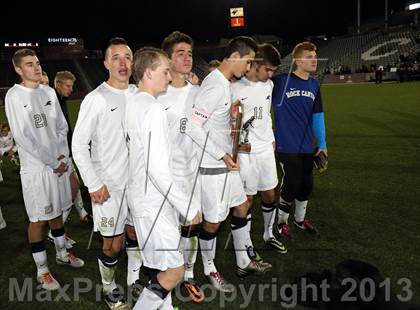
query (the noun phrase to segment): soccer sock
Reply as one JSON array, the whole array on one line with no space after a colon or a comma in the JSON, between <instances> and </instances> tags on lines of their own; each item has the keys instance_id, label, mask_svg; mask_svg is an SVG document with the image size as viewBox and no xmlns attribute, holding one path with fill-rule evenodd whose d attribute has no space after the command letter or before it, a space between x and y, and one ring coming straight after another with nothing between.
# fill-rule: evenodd
<instances>
[{"instance_id":1,"label":"soccer sock","mask_svg":"<svg viewBox=\"0 0 420 310\"><path fill-rule=\"evenodd\" d=\"M84 209L83 202L80 189L79 189L77 193L73 203L78 213L80 218L82 219L88 214L86 210Z\"/></svg>"},{"instance_id":2,"label":"soccer sock","mask_svg":"<svg viewBox=\"0 0 420 310\"><path fill-rule=\"evenodd\" d=\"M284 202L280 202L278 208L278 224L286 223L287 224L291 207L290 205Z\"/></svg>"},{"instance_id":3,"label":"soccer sock","mask_svg":"<svg viewBox=\"0 0 420 310\"><path fill-rule=\"evenodd\" d=\"M147 287L147 288L143 289L143 290L138 299L135 305L132 309L135 310L142 310L159 309L159 308L164 302L164 300L157 295Z\"/></svg>"},{"instance_id":4,"label":"soccer sock","mask_svg":"<svg viewBox=\"0 0 420 310\"><path fill-rule=\"evenodd\" d=\"M302 201L295 199L295 213L294 218L295 216L295 221L299 223L304 221L306 212L306 208L308 203L308 200Z\"/></svg>"},{"instance_id":5,"label":"soccer sock","mask_svg":"<svg viewBox=\"0 0 420 310\"><path fill-rule=\"evenodd\" d=\"M247 244L249 244L249 246L253 247L253 244L250 236L251 232L252 216L252 207L250 207L248 211L246 219L247 221L247 228L246 228L248 233L249 239L247 240Z\"/></svg>"},{"instance_id":6,"label":"soccer sock","mask_svg":"<svg viewBox=\"0 0 420 310\"><path fill-rule=\"evenodd\" d=\"M139 310L162 309L161 307L165 302L165 300L171 292L162 287L159 282L155 274L151 279L149 284L142 292L138 300L133 309L134 310ZM172 301L169 298L168 301Z\"/></svg>"},{"instance_id":7,"label":"soccer sock","mask_svg":"<svg viewBox=\"0 0 420 310\"><path fill-rule=\"evenodd\" d=\"M214 233L208 232L203 229L201 229L199 235L199 240L204 270L204 274L209 276L211 272L217 272L217 270L214 264L214 261L216 249L216 233Z\"/></svg>"},{"instance_id":8,"label":"soccer sock","mask_svg":"<svg viewBox=\"0 0 420 310\"><path fill-rule=\"evenodd\" d=\"M56 257L64 261L68 261L67 254L67 250L65 244L65 236L64 227L62 227L58 229L51 229L51 233L53 237L56 251Z\"/></svg>"},{"instance_id":9,"label":"soccer sock","mask_svg":"<svg viewBox=\"0 0 420 310\"><path fill-rule=\"evenodd\" d=\"M273 232L273 226L275 218L275 212L276 208L274 203L268 203L262 202L262 205L261 205L264 223L264 232L263 237L264 241L266 241L274 237Z\"/></svg>"},{"instance_id":10,"label":"soccer sock","mask_svg":"<svg viewBox=\"0 0 420 310\"><path fill-rule=\"evenodd\" d=\"M248 255L247 250L250 245L249 242L250 238L249 233L247 229L247 218L240 218L232 215L231 220L231 227L236 258L237 266L241 268L247 267L251 261Z\"/></svg>"},{"instance_id":11,"label":"soccer sock","mask_svg":"<svg viewBox=\"0 0 420 310\"><path fill-rule=\"evenodd\" d=\"M115 273L118 261L118 259L117 258L108 256L103 253L102 252L99 258L98 256L98 261L99 269L103 286L103 290L105 294L107 294L111 292L116 288L117 288L115 281Z\"/></svg>"},{"instance_id":12,"label":"soccer sock","mask_svg":"<svg viewBox=\"0 0 420 310\"><path fill-rule=\"evenodd\" d=\"M47 261L47 257L45 245L44 241L40 241L38 242L30 243L30 249L37 268L37 277L46 272L49 272Z\"/></svg>"},{"instance_id":13,"label":"soccer sock","mask_svg":"<svg viewBox=\"0 0 420 310\"><path fill-rule=\"evenodd\" d=\"M127 284L128 286L133 284L138 278L139 280L139 274L140 268L142 264L142 259L140 253L140 251L137 240L133 240L129 238L128 234L126 234L125 241L125 245L127 256Z\"/></svg>"},{"instance_id":14,"label":"soccer sock","mask_svg":"<svg viewBox=\"0 0 420 310\"><path fill-rule=\"evenodd\" d=\"M63 211L62 216L62 220L64 224L66 222L71 211L71 207L70 206L67 210Z\"/></svg>"},{"instance_id":15,"label":"soccer sock","mask_svg":"<svg viewBox=\"0 0 420 310\"><path fill-rule=\"evenodd\" d=\"M193 279L194 277L194 263L195 265L198 249L198 236L197 238L198 232L194 226L189 232L189 227L181 227L181 248L183 249L184 265L185 267L184 280Z\"/></svg>"},{"instance_id":16,"label":"soccer sock","mask_svg":"<svg viewBox=\"0 0 420 310\"><path fill-rule=\"evenodd\" d=\"M169 293L164 300L164 303L158 308L161 310L172 310L175 308L172 305L172 298L171 293Z\"/></svg>"}]
</instances>

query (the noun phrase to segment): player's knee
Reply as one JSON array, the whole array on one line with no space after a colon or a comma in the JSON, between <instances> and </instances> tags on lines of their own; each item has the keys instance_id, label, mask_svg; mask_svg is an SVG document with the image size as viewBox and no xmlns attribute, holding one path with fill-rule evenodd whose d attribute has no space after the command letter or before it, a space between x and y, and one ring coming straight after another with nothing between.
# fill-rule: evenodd
<instances>
[{"instance_id":1,"label":"player's knee","mask_svg":"<svg viewBox=\"0 0 420 310\"><path fill-rule=\"evenodd\" d=\"M202 224L202 229L206 231L215 234L213 233L217 233L218 230L220 225L219 223L211 223L204 221L203 226Z\"/></svg>"},{"instance_id":2,"label":"player's knee","mask_svg":"<svg viewBox=\"0 0 420 310\"><path fill-rule=\"evenodd\" d=\"M237 217L244 218L247 216L250 204L249 206L248 201L245 201L244 203L234 208L233 209L232 214Z\"/></svg>"},{"instance_id":3,"label":"player's knee","mask_svg":"<svg viewBox=\"0 0 420 310\"><path fill-rule=\"evenodd\" d=\"M126 233L129 238L133 240L137 240L136 232L134 226L128 225L126 225Z\"/></svg>"},{"instance_id":4,"label":"player's knee","mask_svg":"<svg viewBox=\"0 0 420 310\"><path fill-rule=\"evenodd\" d=\"M103 236L103 253L104 253L109 256L115 257L119 255L122 249L123 243L123 236L121 233L120 235L108 237Z\"/></svg>"},{"instance_id":5,"label":"player's knee","mask_svg":"<svg viewBox=\"0 0 420 310\"><path fill-rule=\"evenodd\" d=\"M263 203L265 203L269 204L274 202L275 200L275 194L274 190L269 190L271 191L266 191L261 193L261 198Z\"/></svg>"},{"instance_id":6,"label":"player's knee","mask_svg":"<svg viewBox=\"0 0 420 310\"><path fill-rule=\"evenodd\" d=\"M249 195L247 197L249 207L250 206L252 206L253 202L253 196Z\"/></svg>"}]
</instances>

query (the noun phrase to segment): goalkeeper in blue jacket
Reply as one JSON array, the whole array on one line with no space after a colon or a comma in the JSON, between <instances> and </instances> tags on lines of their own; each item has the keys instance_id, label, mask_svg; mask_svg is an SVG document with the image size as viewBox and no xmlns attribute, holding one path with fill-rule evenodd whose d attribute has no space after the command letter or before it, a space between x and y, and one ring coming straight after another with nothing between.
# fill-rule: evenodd
<instances>
[{"instance_id":1,"label":"goalkeeper in blue jacket","mask_svg":"<svg viewBox=\"0 0 420 310\"><path fill-rule=\"evenodd\" d=\"M317 70L317 57L316 46L309 42L303 42L296 45L292 53L295 69L292 74L279 74L272 79L274 83L273 98L273 108L275 115L275 128L276 150L283 172L283 176L278 213L278 225L279 233L288 239L292 237L288 224L288 218L293 204L295 205L294 224L305 232L316 234L317 230L305 217L308 200L313 188L313 177L312 173L314 161L325 168L327 156L327 150L323 106L319 83L309 75ZM318 145L314 153L314 141Z\"/></svg>"}]
</instances>

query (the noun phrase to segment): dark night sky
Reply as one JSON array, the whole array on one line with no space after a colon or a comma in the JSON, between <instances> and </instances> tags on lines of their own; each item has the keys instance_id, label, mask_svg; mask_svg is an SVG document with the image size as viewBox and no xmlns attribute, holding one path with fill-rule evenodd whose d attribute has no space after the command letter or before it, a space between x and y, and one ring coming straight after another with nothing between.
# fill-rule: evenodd
<instances>
[{"instance_id":1,"label":"dark night sky","mask_svg":"<svg viewBox=\"0 0 420 310\"><path fill-rule=\"evenodd\" d=\"M48 36L73 37L83 37L88 48L101 47L111 37L117 35L125 37L131 43L141 43L158 42L170 32L174 30L180 30L189 34L199 43L208 40L213 41L229 35L227 31L229 6L242 3L246 5L248 28L248 34L274 34L290 42L301 39L306 35L317 35L321 34L334 35L346 34L348 23L356 24L356 0L296 0L292 1L280 0L203 0L149 1L83 0L46 2L42 0L29 2L7 0L6 9L0 11L0 41L24 40L39 40ZM362 0L362 19L384 16L384 0ZM406 0L389 0L389 10L399 11L404 8ZM5 16L14 16L14 21L7 20ZM47 6L52 13L47 13Z\"/></svg>"}]
</instances>

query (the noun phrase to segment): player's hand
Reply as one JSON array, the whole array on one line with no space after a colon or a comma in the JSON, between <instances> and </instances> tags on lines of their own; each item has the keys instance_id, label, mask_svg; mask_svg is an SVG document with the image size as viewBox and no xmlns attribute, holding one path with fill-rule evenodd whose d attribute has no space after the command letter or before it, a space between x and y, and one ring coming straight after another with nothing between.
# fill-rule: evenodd
<instances>
[{"instance_id":1,"label":"player's hand","mask_svg":"<svg viewBox=\"0 0 420 310\"><path fill-rule=\"evenodd\" d=\"M100 189L94 192L90 193L91 199L93 203L102 204L111 197L110 196L110 195L106 185L103 185Z\"/></svg>"},{"instance_id":2,"label":"player's hand","mask_svg":"<svg viewBox=\"0 0 420 310\"><path fill-rule=\"evenodd\" d=\"M12 150L14 149L10 149L8 152L8 157L11 158L15 153L16 152Z\"/></svg>"},{"instance_id":3,"label":"player's hand","mask_svg":"<svg viewBox=\"0 0 420 310\"><path fill-rule=\"evenodd\" d=\"M197 211L197 213L194 218L190 221L188 221L186 222L186 226L196 225L200 223L201 221L202 216L200 211Z\"/></svg>"},{"instance_id":4,"label":"player's hand","mask_svg":"<svg viewBox=\"0 0 420 310\"><path fill-rule=\"evenodd\" d=\"M315 156L319 156L322 152L324 156L327 157L328 157L328 153L327 149L318 149L318 150L315 154Z\"/></svg>"},{"instance_id":5,"label":"player's hand","mask_svg":"<svg viewBox=\"0 0 420 310\"><path fill-rule=\"evenodd\" d=\"M227 167L229 171L239 171L239 162L235 163L232 158L229 154L225 154L223 157L223 160Z\"/></svg>"},{"instance_id":6,"label":"player's hand","mask_svg":"<svg viewBox=\"0 0 420 310\"><path fill-rule=\"evenodd\" d=\"M60 161L60 165L57 168L52 171L57 174L58 174L59 178L60 177L68 170L68 166L65 163L61 162Z\"/></svg>"},{"instance_id":7,"label":"player's hand","mask_svg":"<svg viewBox=\"0 0 420 310\"><path fill-rule=\"evenodd\" d=\"M198 77L195 73L191 72L188 75L187 80L193 85L198 85L199 83L199 79Z\"/></svg>"}]
</instances>

